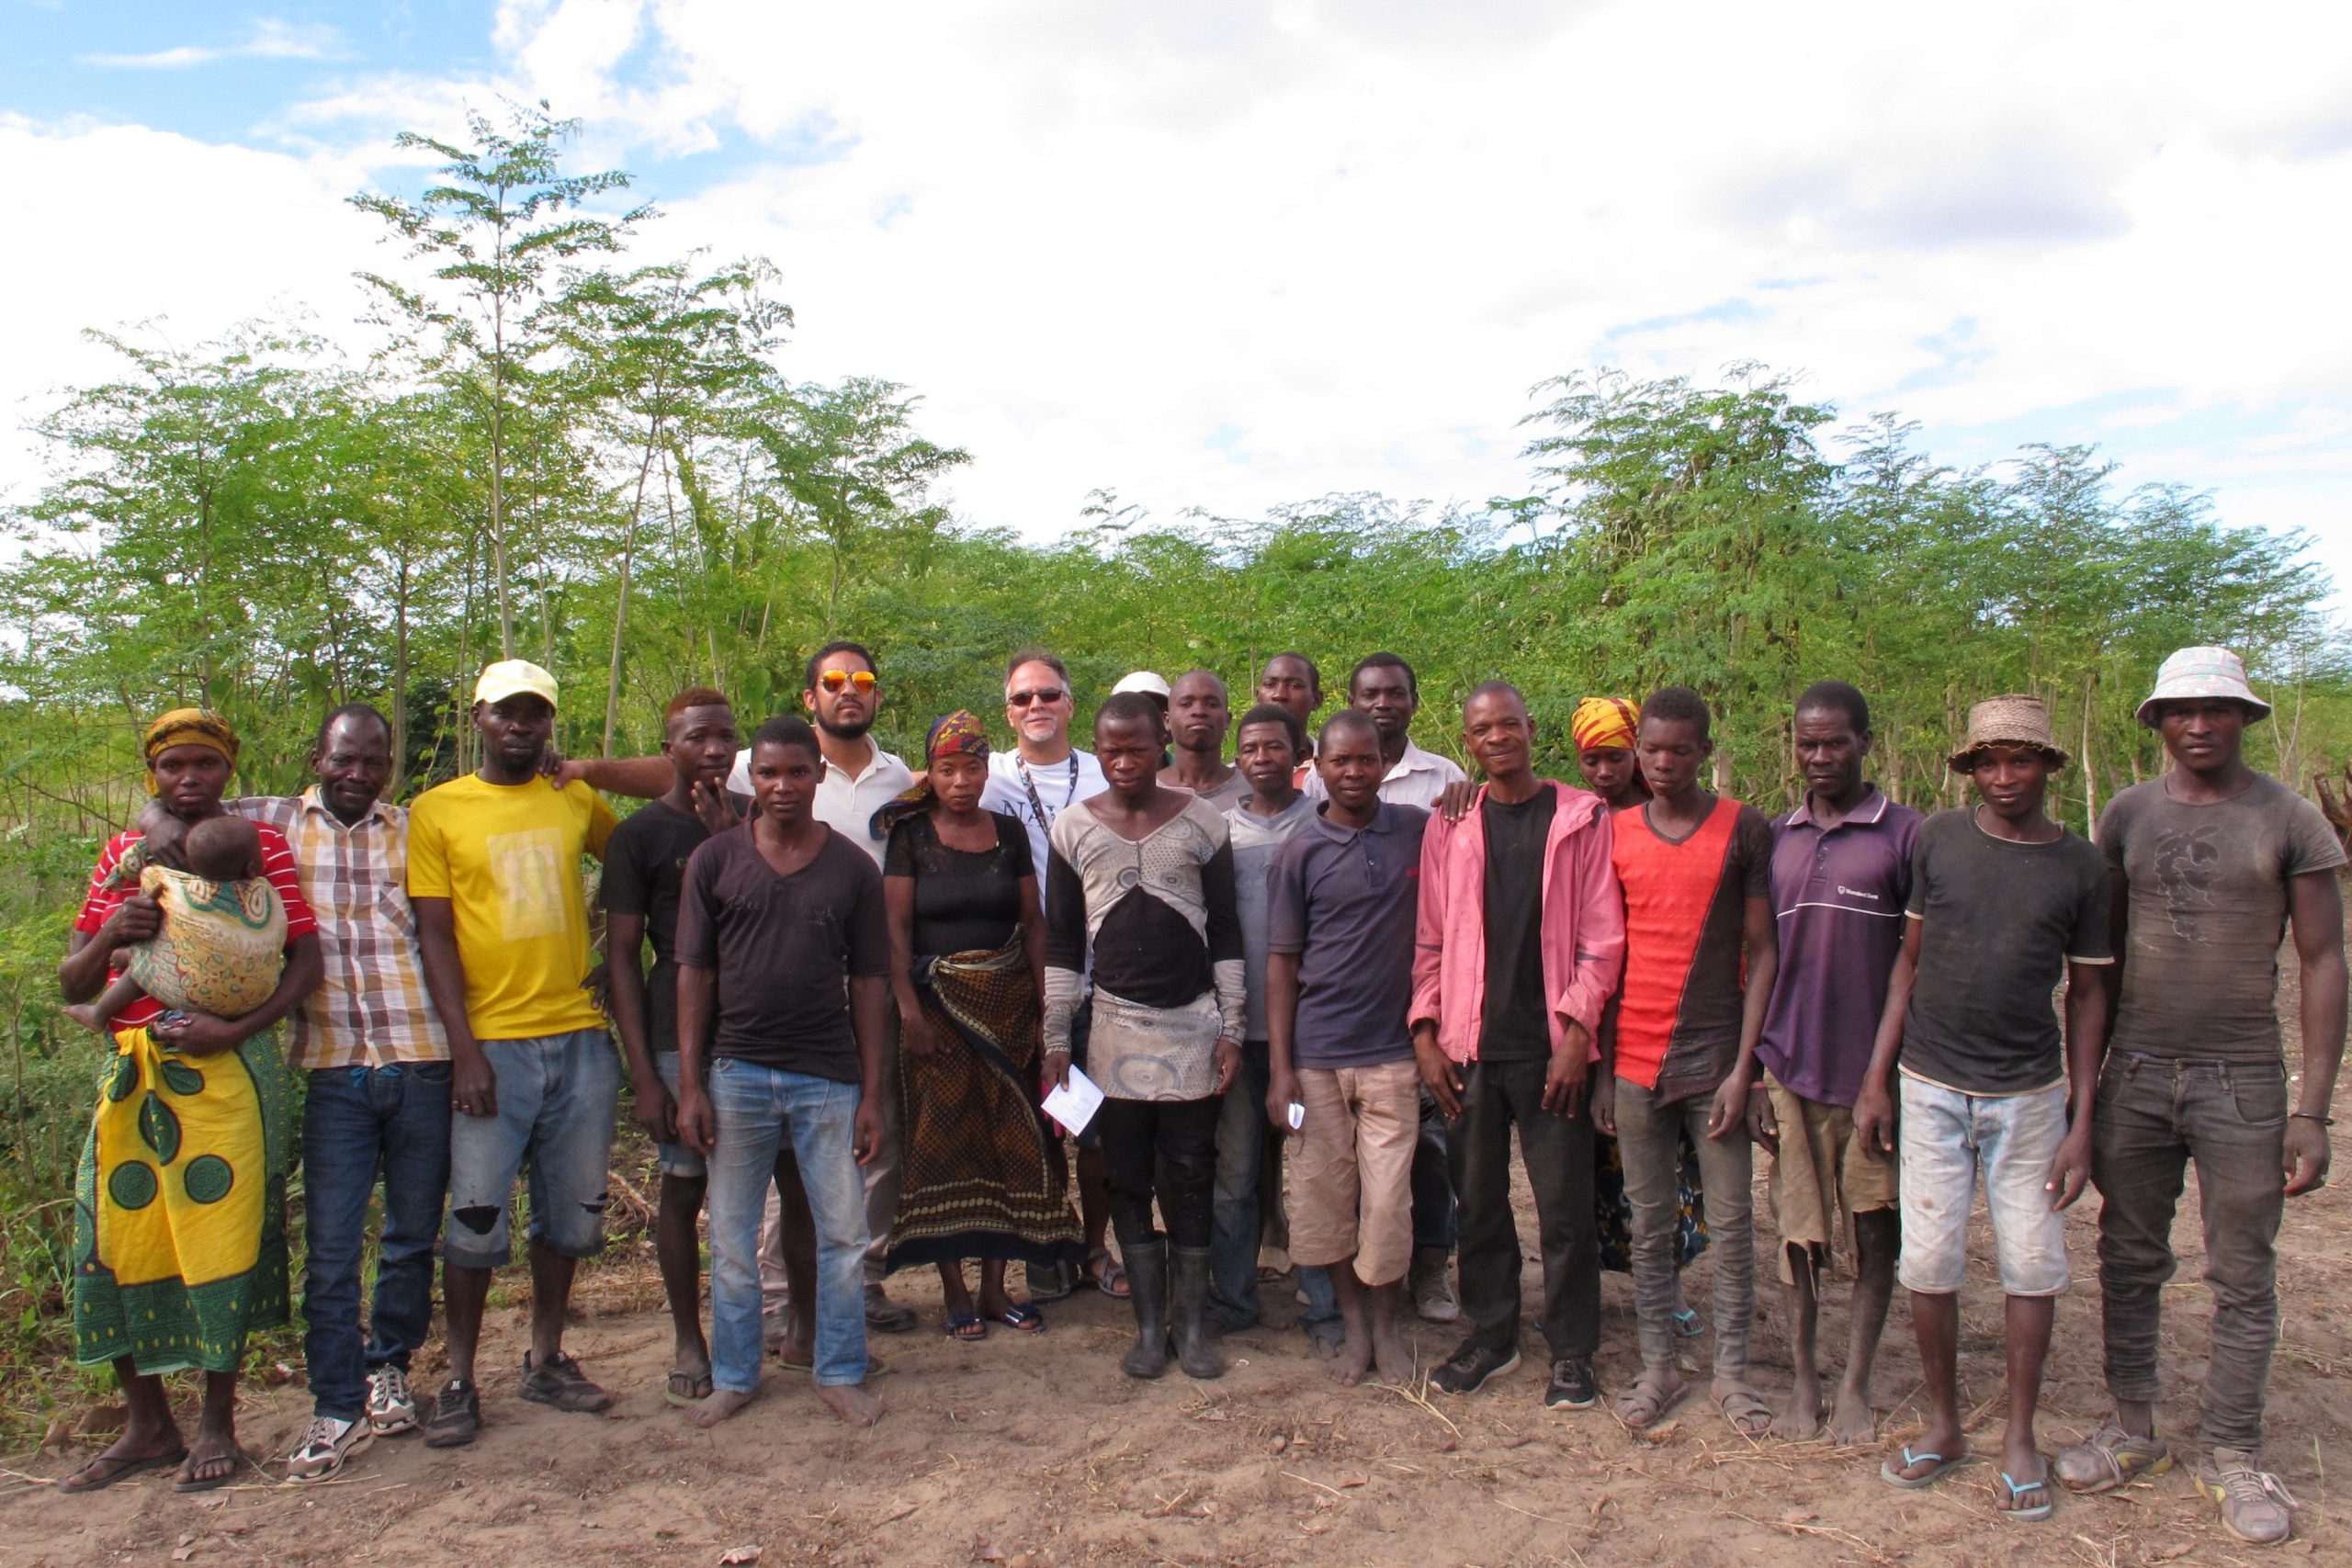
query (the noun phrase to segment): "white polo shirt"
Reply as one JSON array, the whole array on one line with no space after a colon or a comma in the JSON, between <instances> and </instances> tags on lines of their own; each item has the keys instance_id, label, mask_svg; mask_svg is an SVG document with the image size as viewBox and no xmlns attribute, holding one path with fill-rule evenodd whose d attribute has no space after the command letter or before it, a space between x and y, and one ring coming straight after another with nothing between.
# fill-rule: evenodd
<instances>
[{"instance_id":1,"label":"white polo shirt","mask_svg":"<svg viewBox=\"0 0 2352 1568\"><path fill-rule=\"evenodd\" d=\"M1408 738L1399 760L1385 775L1377 795L1384 803L1434 809L1448 784L1466 780L1465 771L1450 760L1418 747ZM1309 798L1320 801L1329 797L1319 773L1310 766L1301 791Z\"/></svg>"},{"instance_id":2,"label":"white polo shirt","mask_svg":"<svg viewBox=\"0 0 2352 1568\"><path fill-rule=\"evenodd\" d=\"M879 866L885 857L886 840L871 834L871 820L875 812L910 786L914 776L900 758L874 744L871 758L863 772L854 774L820 753L823 770L812 806L812 816L867 852ZM730 790L749 796L753 791L749 771L750 750L740 750L728 784Z\"/></svg>"}]
</instances>

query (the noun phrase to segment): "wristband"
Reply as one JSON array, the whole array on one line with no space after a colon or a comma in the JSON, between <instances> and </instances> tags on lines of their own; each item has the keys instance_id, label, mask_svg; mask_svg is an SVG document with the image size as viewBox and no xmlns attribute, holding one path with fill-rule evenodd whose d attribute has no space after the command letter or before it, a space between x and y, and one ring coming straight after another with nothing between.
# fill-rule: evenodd
<instances>
[{"instance_id":1,"label":"wristband","mask_svg":"<svg viewBox=\"0 0 2352 1568\"><path fill-rule=\"evenodd\" d=\"M2324 1127L2332 1127L2335 1123L2335 1118L2327 1114L2299 1112L2290 1112L2290 1119L2300 1119L2310 1120L2319 1122Z\"/></svg>"}]
</instances>

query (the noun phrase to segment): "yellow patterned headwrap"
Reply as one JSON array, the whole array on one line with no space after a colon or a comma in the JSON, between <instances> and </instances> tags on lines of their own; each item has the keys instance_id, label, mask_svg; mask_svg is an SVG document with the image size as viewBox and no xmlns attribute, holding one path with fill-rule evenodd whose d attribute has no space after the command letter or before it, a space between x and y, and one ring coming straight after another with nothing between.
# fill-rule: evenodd
<instances>
[{"instance_id":1,"label":"yellow patterned headwrap","mask_svg":"<svg viewBox=\"0 0 2352 1568\"><path fill-rule=\"evenodd\" d=\"M1633 750L1639 719L1639 706L1623 698L1594 696L1582 699L1572 716L1571 730L1577 751L1609 749Z\"/></svg>"},{"instance_id":2,"label":"yellow patterned headwrap","mask_svg":"<svg viewBox=\"0 0 2352 1568\"><path fill-rule=\"evenodd\" d=\"M186 707L169 710L153 720L143 734L141 746L151 794L160 794L160 783L152 765L161 752L174 746L199 745L220 751L233 769L242 745L234 731L219 716L200 708Z\"/></svg>"}]
</instances>

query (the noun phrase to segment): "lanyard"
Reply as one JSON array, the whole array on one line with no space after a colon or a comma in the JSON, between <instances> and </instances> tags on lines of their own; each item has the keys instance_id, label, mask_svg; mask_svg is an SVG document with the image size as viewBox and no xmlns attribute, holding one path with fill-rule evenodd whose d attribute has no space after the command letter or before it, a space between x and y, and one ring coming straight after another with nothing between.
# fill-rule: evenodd
<instances>
[{"instance_id":1,"label":"lanyard","mask_svg":"<svg viewBox=\"0 0 2352 1568\"><path fill-rule=\"evenodd\" d=\"M1016 762L1032 807L1042 828L1049 830L1055 816L1047 812L1025 760L1016 757ZM1074 750L1069 760L1068 789L1061 809L1065 809L1073 802L1080 772Z\"/></svg>"}]
</instances>

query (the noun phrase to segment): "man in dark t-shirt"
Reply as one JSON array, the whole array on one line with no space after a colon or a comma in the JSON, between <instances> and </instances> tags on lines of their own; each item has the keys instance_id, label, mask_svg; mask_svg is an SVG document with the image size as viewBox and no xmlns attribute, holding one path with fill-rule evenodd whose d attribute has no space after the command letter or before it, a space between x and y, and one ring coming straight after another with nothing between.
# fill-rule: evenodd
<instances>
[{"instance_id":1,"label":"man in dark t-shirt","mask_svg":"<svg viewBox=\"0 0 2352 1568\"><path fill-rule=\"evenodd\" d=\"M1895 1096L1900 1101L1901 1282L1906 1287L1932 1413L1922 1437L1883 1465L1882 1479L1901 1489L1927 1487L1962 1458L1966 1447L1957 1384L1958 1298L1967 1262L1967 1222L1980 1184L1991 1217L2003 1290L2009 1388L1996 1506L2020 1522L2048 1517L2052 1499L2033 1430L2056 1298L2070 1282L2063 1216L2089 1178L2092 1111L2107 1002L2100 971L2109 964L2106 880L2098 852L2042 813L2048 776L2064 764L2039 698L2004 695L1976 705L1951 769L1971 776L1982 804L1933 817L1918 831L1903 942L1856 1111L1856 1136L1883 1154L1895 1150ZM2063 976L2068 983L2064 1034L2049 998Z\"/></svg>"},{"instance_id":2,"label":"man in dark t-shirt","mask_svg":"<svg viewBox=\"0 0 2352 1568\"><path fill-rule=\"evenodd\" d=\"M2184 649L2166 660L2139 719L2160 733L2171 770L2116 795L2097 835L2112 879L2118 1006L2099 1090L2094 1142L2107 1381L2116 1416L2056 1461L2061 1482L2075 1491L2106 1491L2171 1459L2154 1427L2162 1294L2176 1268L2171 1227L2188 1162L2197 1168L2213 1321L2193 1478L2234 1536L2265 1544L2291 1532L2291 1498L2259 1461L2267 1380L2279 1325L2275 1243L2286 1200L2322 1187L2328 1172L2331 1099L2346 1043L2346 987L2339 874L2344 851L2314 806L2244 761L2243 731L2268 713L2228 649ZM2276 1012L2277 953L2290 920L2300 976L2301 1077L2290 1092Z\"/></svg>"},{"instance_id":3,"label":"man in dark t-shirt","mask_svg":"<svg viewBox=\"0 0 2352 1568\"><path fill-rule=\"evenodd\" d=\"M630 1073L635 1119L656 1144L661 1180L655 1224L656 1250L673 1320L674 1351L665 1395L673 1403L690 1403L711 1393L708 1351L700 1321L700 1258L696 1224L706 1186L706 1161L679 1140L675 1110L678 1076L675 933L685 864L711 831L697 811L697 795L723 789L738 741L734 715L723 694L707 687L690 687L674 695L665 710L662 753L674 771L671 788L616 826L607 846L599 899L608 917L606 947L612 1013ZM654 956L650 975L642 965L642 949L650 942Z\"/></svg>"},{"instance_id":4,"label":"man in dark t-shirt","mask_svg":"<svg viewBox=\"0 0 2352 1568\"><path fill-rule=\"evenodd\" d=\"M819 1396L842 1419L863 1427L879 1418L880 1405L862 1385L868 1371L863 1292L866 1230L861 1168L884 1153L885 1125L879 1102L888 991L888 941L881 874L870 857L809 814L821 764L814 732L799 718L775 717L755 735L750 761L757 809L747 822L707 840L687 861L676 938L680 1064L677 1118L681 1142L708 1156L713 1263L712 1393L695 1407L698 1424L711 1427L747 1404L761 1382L761 1294L757 1249L763 1196L781 1149L792 1151L808 1198L818 1250L813 1372Z\"/></svg>"}]
</instances>

